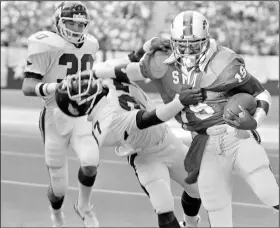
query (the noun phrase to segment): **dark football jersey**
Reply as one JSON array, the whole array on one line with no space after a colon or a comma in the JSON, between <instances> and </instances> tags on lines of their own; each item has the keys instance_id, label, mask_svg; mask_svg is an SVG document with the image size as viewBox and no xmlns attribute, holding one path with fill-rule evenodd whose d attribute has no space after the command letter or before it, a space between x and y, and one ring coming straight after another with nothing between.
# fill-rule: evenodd
<instances>
[{"instance_id":1,"label":"dark football jersey","mask_svg":"<svg viewBox=\"0 0 280 228\"><path fill-rule=\"evenodd\" d=\"M206 98L204 102L195 106L193 105L186 107L175 118L183 127L191 131L196 131L216 125L224 123L223 116L224 107L229 97L235 93L233 89L247 83L250 79L252 77L246 69L243 59L238 55L229 49L218 46L215 52L209 58L205 60L206 64L203 70L194 70L188 71L175 62L168 64L162 63L170 56L166 53L158 51L154 53L146 55L141 62L140 65L141 72L144 77L151 79L153 83L157 88L165 104L172 101L176 94L185 89L190 88L204 88L206 93Z\"/></svg>"}]
</instances>

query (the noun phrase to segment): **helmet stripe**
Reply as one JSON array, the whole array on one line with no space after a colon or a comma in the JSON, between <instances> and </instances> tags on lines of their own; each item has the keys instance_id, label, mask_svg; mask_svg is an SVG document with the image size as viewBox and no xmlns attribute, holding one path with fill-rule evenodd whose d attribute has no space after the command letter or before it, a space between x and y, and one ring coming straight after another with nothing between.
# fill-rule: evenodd
<instances>
[{"instance_id":1,"label":"helmet stripe","mask_svg":"<svg viewBox=\"0 0 280 228\"><path fill-rule=\"evenodd\" d=\"M188 11L190 12L186 12L183 16L183 35L185 36L189 36L193 35L193 11Z\"/></svg>"}]
</instances>

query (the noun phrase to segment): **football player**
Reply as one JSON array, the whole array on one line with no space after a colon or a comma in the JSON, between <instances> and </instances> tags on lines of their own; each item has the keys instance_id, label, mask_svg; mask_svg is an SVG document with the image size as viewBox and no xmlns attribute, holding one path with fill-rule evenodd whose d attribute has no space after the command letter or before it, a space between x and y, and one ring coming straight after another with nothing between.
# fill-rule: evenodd
<instances>
[{"instance_id":1,"label":"football player","mask_svg":"<svg viewBox=\"0 0 280 228\"><path fill-rule=\"evenodd\" d=\"M209 215L209 220L212 227L220 226L225 227L232 227L232 195L233 171L240 175L250 186L264 204L279 210L279 187L271 170L268 157L263 147L258 143L260 139L255 129L260 125L267 115L271 101L271 97L268 91L264 89L260 82L248 72L243 59L233 51L225 47L219 46L214 39L210 39L209 32L209 22L203 15L195 11L185 11L178 14L174 19L171 25L171 37L170 42L171 50L166 52L158 51L145 55L139 63L130 63L122 66L124 74L118 74L118 80L131 81L150 79L157 88L163 100L167 104L183 89L192 89L203 88L205 100L197 105L186 106L175 118L181 124L183 129L191 131L193 140L185 160L185 167L189 174L186 179L186 183L193 183L197 181L202 202ZM224 107L229 98L235 94L240 92L252 94L257 101L257 110L252 117L242 106L243 115L237 117L228 110L224 118ZM101 70L96 68L96 72Z\"/></svg>"},{"instance_id":2,"label":"football player","mask_svg":"<svg viewBox=\"0 0 280 228\"><path fill-rule=\"evenodd\" d=\"M76 119L72 119L65 115L58 109L53 95L58 83L65 77L70 74L74 74L81 70L91 69L99 46L98 41L92 36L88 34L90 23L88 11L84 4L77 1L70 2L65 1L57 6L54 17L56 32L44 31L37 32L29 37L27 64L25 71L25 76L22 87L23 93L27 96L37 96L42 98L44 107L40 115L39 125L44 142L45 156L45 161L48 169L50 180L50 184L47 195L50 203L51 217L54 226L59 227L64 226L64 215L62 211L62 206L68 185L68 172L66 155L69 150L69 146L75 151L80 161L80 168L78 172L79 188L79 195L74 207L75 211L83 220L85 227L98 227L98 222L95 215L93 207L90 203L92 188L96 178L99 155L92 145L95 143L91 136L91 130L88 126L86 118L82 117Z\"/></svg>"},{"instance_id":3,"label":"football player","mask_svg":"<svg viewBox=\"0 0 280 228\"><path fill-rule=\"evenodd\" d=\"M175 97L171 102L156 109L153 103L147 95L135 83L121 83L114 79L101 80L96 78L92 71L86 71L79 74L68 76L60 85L55 94L57 105L66 115L77 118L81 118L81 116L87 116L88 120L92 122L92 134L95 141L94 150L104 146L116 146L116 154L120 156L127 156L129 163L134 169L137 177L143 189L147 194L154 209L158 216L158 225L162 228L179 228L180 226L177 219L174 214L174 201L170 184L170 178L178 183L193 197L193 201L186 205L189 209L199 210L200 202L197 186L188 184L184 181L186 173L184 166L184 159L189 148L181 142L173 133L167 125L162 123L170 119L187 105L192 104L196 104L203 99L200 89L196 90L185 90L180 95ZM189 226L194 227L198 222L193 220L189 220Z\"/></svg>"}]
</instances>

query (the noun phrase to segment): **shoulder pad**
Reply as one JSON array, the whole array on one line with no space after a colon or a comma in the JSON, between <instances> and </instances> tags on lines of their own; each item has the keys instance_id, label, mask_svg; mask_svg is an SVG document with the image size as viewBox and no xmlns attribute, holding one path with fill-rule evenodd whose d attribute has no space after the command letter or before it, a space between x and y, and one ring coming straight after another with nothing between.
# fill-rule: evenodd
<instances>
[{"instance_id":1,"label":"shoulder pad","mask_svg":"<svg viewBox=\"0 0 280 228\"><path fill-rule=\"evenodd\" d=\"M158 79L163 77L167 71L168 67L168 65L163 62L170 56L165 52L161 51L156 51L155 53L149 54L146 55L141 62L140 67L142 73L144 77L152 79Z\"/></svg>"},{"instance_id":2,"label":"shoulder pad","mask_svg":"<svg viewBox=\"0 0 280 228\"><path fill-rule=\"evenodd\" d=\"M86 38L87 41L90 42L91 45L96 45L97 49L99 49L99 42L98 41L93 35L89 34L88 34Z\"/></svg>"},{"instance_id":3,"label":"shoulder pad","mask_svg":"<svg viewBox=\"0 0 280 228\"><path fill-rule=\"evenodd\" d=\"M243 58L230 49L224 47L220 47L217 49L219 49L217 53L214 57L209 63L209 67L211 67L211 69L217 76L221 74L229 65L233 63L235 59L239 62L243 63L244 65L244 61Z\"/></svg>"},{"instance_id":4,"label":"shoulder pad","mask_svg":"<svg viewBox=\"0 0 280 228\"><path fill-rule=\"evenodd\" d=\"M67 45L67 41L65 40L59 35L55 33L48 31L41 31L31 35L28 39L28 50L29 54L33 54L45 52L50 50L59 48L63 48Z\"/></svg>"},{"instance_id":5,"label":"shoulder pad","mask_svg":"<svg viewBox=\"0 0 280 228\"><path fill-rule=\"evenodd\" d=\"M217 78L217 80L210 86L212 87L219 88L220 86L222 90L226 91L244 84L251 78L251 74L247 71L243 58L234 53L231 53L227 51L227 53L224 52L222 56L220 56L219 61L215 62L216 61L212 61L212 66L210 62L211 70L216 74ZM224 58L223 61L220 59ZM219 66L220 63L220 68Z\"/></svg>"},{"instance_id":6,"label":"shoulder pad","mask_svg":"<svg viewBox=\"0 0 280 228\"><path fill-rule=\"evenodd\" d=\"M84 42L84 46L83 44L82 48L88 51L90 51L90 50L94 53L96 53L99 49L99 43L97 39L93 36L89 34L86 37L85 41Z\"/></svg>"}]
</instances>

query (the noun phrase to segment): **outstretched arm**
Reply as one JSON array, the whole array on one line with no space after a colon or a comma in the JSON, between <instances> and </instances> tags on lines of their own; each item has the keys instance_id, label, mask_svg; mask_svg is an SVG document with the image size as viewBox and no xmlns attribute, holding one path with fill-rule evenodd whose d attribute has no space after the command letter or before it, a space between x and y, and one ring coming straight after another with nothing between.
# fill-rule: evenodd
<instances>
[{"instance_id":1,"label":"outstretched arm","mask_svg":"<svg viewBox=\"0 0 280 228\"><path fill-rule=\"evenodd\" d=\"M139 49L135 52L131 52L128 56L120 59L109 60L105 62L97 64L93 66L93 71L96 78L114 78L121 82L125 82L143 80L147 79L146 75L143 75L143 68L148 60L150 66L150 60L161 63L155 65L161 65L163 60L158 58L158 57L151 54L157 51L164 52L168 50L169 46L169 40L165 40L158 38L153 38L148 41ZM148 56L153 55L152 56L147 58L143 56L149 55ZM155 72L160 73L157 68ZM139 62L141 59L141 63Z\"/></svg>"},{"instance_id":2,"label":"outstretched arm","mask_svg":"<svg viewBox=\"0 0 280 228\"><path fill-rule=\"evenodd\" d=\"M173 100L174 101L167 103L169 104L163 104L158 107L154 110L150 112L143 110L138 111L137 115L136 116L136 122L137 126L139 129L143 129L156 125L160 124L167 121L171 119L181 111L185 106L197 104L203 100L203 96L201 90L199 89L188 89L180 93L180 95L177 94Z\"/></svg>"}]
</instances>

